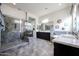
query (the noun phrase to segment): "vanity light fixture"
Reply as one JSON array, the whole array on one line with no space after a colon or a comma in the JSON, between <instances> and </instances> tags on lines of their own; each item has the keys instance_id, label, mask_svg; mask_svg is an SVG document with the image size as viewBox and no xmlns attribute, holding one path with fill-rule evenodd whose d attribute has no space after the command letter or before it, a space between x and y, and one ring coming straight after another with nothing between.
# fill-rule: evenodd
<instances>
[{"instance_id":1,"label":"vanity light fixture","mask_svg":"<svg viewBox=\"0 0 79 59\"><path fill-rule=\"evenodd\" d=\"M46 19L41 22L43 23L48 23L48 21L50 20Z\"/></svg>"},{"instance_id":2,"label":"vanity light fixture","mask_svg":"<svg viewBox=\"0 0 79 59\"><path fill-rule=\"evenodd\" d=\"M25 22L25 25L27 25L31 26L31 23L27 22Z\"/></svg>"},{"instance_id":3,"label":"vanity light fixture","mask_svg":"<svg viewBox=\"0 0 79 59\"><path fill-rule=\"evenodd\" d=\"M22 21L20 20L14 20L15 23L20 23L21 25Z\"/></svg>"}]
</instances>

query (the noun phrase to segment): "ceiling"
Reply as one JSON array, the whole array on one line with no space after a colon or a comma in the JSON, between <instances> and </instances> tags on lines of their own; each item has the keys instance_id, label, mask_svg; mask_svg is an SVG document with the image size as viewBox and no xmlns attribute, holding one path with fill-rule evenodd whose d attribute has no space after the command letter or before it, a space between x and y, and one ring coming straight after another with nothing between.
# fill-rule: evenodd
<instances>
[{"instance_id":1,"label":"ceiling","mask_svg":"<svg viewBox=\"0 0 79 59\"><path fill-rule=\"evenodd\" d=\"M69 3L65 3L61 4L57 3L16 3L16 5L15 6L20 9L24 11L29 12L33 14L38 17L40 17L52 12L54 12L58 10L60 10L69 6L71 6L71 4Z\"/></svg>"}]
</instances>

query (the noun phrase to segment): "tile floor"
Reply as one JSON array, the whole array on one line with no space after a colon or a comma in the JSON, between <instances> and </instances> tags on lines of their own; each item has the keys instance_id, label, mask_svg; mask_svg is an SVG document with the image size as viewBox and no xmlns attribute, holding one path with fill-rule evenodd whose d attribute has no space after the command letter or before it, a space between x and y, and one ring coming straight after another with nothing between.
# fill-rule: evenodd
<instances>
[{"instance_id":1,"label":"tile floor","mask_svg":"<svg viewBox=\"0 0 79 59\"><path fill-rule=\"evenodd\" d=\"M26 44L20 47L9 49L1 53L0 54L0 55L5 56L53 56L54 50L54 48L53 43L50 42L45 40L33 38L34 37L30 37L29 40L30 40L29 44Z\"/></svg>"}]
</instances>

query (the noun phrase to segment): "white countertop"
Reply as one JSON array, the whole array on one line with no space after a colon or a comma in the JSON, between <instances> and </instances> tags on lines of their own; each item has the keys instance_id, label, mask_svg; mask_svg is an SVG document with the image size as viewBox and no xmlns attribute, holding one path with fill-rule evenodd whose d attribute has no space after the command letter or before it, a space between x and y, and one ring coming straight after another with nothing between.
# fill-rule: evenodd
<instances>
[{"instance_id":1,"label":"white countertop","mask_svg":"<svg viewBox=\"0 0 79 59\"><path fill-rule=\"evenodd\" d=\"M51 32L49 31L36 31L39 32Z\"/></svg>"},{"instance_id":2,"label":"white countertop","mask_svg":"<svg viewBox=\"0 0 79 59\"><path fill-rule=\"evenodd\" d=\"M72 35L62 35L58 36L53 36L56 38L51 41L53 42L60 43L61 44L70 46L74 47L79 48L79 39L77 39Z\"/></svg>"}]
</instances>

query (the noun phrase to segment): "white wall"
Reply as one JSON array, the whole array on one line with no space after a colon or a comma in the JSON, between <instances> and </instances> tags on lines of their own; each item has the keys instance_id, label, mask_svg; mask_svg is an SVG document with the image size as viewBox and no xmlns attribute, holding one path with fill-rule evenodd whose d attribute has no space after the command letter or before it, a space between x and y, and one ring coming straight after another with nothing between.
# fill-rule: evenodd
<instances>
[{"instance_id":1,"label":"white wall","mask_svg":"<svg viewBox=\"0 0 79 59\"><path fill-rule=\"evenodd\" d=\"M71 8L70 7L66 7L68 8L65 8L61 10L57 11L53 13L48 14L41 17L40 16L38 21L39 23L37 24L41 24L41 21L47 18L49 19L49 23L53 24L54 26L57 25L57 21L58 19L62 19L62 22L66 22L66 19L67 21L70 16L71 16L70 12ZM71 29L72 25L71 24L69 31L71 31ZM72 21L72 18L71 19ZM69 21L70 21L71 20L69 20ZM60 25L60 27L61 27L61 26Z\"/></svg>"}]
</instances>

